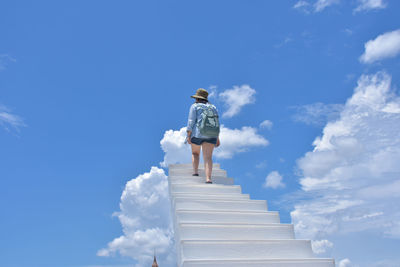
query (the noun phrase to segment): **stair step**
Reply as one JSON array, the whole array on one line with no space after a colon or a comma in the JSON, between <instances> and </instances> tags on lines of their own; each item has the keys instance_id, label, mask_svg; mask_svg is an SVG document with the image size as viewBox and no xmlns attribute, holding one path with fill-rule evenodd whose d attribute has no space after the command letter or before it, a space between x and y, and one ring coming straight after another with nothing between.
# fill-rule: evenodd
<instances>
[{"instance_id":1,"label":"stair step","mask_svg":"<svg viewBox=\"0 0 400 267\"><path fill-rule=\"evenodd\" d=\"M292 224L281 224L277 223L271 224L232 224L227 223L223 224L203 223L179 223L179 233L180 240L229 240L233 238L237 240L250 240L248 239L256 240L279 239L294 239L294 230Z\"/></svg>"},{"instance_id":2,"label":"stair step","mask_svg":"<svg viewBox=\"0 0 400 267\"><path fill-rule=\"evenodd\" d=\"M232 223L251 223L255 224L262 223L279 223L280 221L279 213L275 211L252 212L244 211L239 212L235 211L211 211L189 210L180 210L175 212L176 221L180 223Z\"/></svg>"},{"instance_id":3,"label":"stair step","mask_svg":"<svg viewBox=\"0 0 400 267\"><path fill-rule=\"evenodd\" d=\"M267 204L265 200L234 200L212 199L206 199L208 200L200 199L196 200L189 198L175 197L173 203L176 210L184 209L186 210L190 209L195 210L224 210L247 211L267 211Z\"/></svg>"},{"instance_id":4,"label":"stair step","mask_svg":"<svg viewBox=\"0 0 400 267\"><path fill-rule=\"evenodd\" d=\"M174 184L172 185L171 186L171 192L174 193L196 193L209 194L230 193L241 193L241 187L237 185L228 185L206 184L194 184L196 185L188 184Z\"/></svg>"},{"instance_id":5,"label":"stair step","mask_svg":"<svg viewBox=\"0 0 400 267\"><path fill-rule=\"evenodd\" d=\"M187 163L183 164L171 164L168 166L170 170L171 169L188 169L192 170L192 163ZM218 163L213 163L213 169L220 169L220 164ZM204 163L200 163L199 165L199 169L204 169Z\"/></svg>"},{"instance_id":6,"label":"stair step","mask_svg":"<svg viewBox=\"0 0 400 267\"><path fill-rule=\"evenodd\" d=\"M205 177L195 176L170 176L169 179L171 184L184 183L197 184L202 184L206 181ZM233 178L230 178L218 176L212 176L213 185L214 184L219 184L232 185L235 183L234 182Z\"/></svg>"},{"instance_id":7,"label":"stair step","mask_svg":"<svg viewBox=\"0 0 400 267\"><path fill-rule=\"evenodd\" d=\"M306 258L313 258L314 256L311 248L311 244L309 240L232 240L228 241L210 240L180 240L181 248L181 259L185 260L198 259L254 259L261 258L270 259L283 258L287 259Z\"/></svg>"},{"instance_id":8,"label":"stair step","mask_svg":"<svg viewBox=\"0 0 400 267\"><path fill-rule=\"evenodd\" d=\"M191 169L170 169L169 171L169 175L172 176L180 176L185 175L190 176L193 174L193 170ZM227 176L227 172L225 170L217 169L213 169L212 172L212 176L221 176L225 177ZM199 169L199 174L200 176L205 177L205 174L204 169Z\"/></svg>"},{"instance_id":9,"label":"stair step","mask_svg":"<svg viewBox=\"0 0 400 267\"><path fill-rule=\"evenodd\" d=\"M181 197L195 199L200 199L198 200L205 199L217 199L236 200L250 200L250 198L249 194L238 194L240 193L232 194L207 194L207 195L195 193L174 193L172 196L172 200L177 197Z\"/></svg>"},{"instance_id":10,"label":"stair step","mask_svg":"<svg viewBox=\"0 0 400 267\"><path fill-rule=\"evenodd\" d=\"M232 260L185 260L181 266L184 267L203 267L207 266L224 267L335 267L335 263L333 259L313 258L305 258L303 259L260 259Z\"/></svg>"}]
</instances>

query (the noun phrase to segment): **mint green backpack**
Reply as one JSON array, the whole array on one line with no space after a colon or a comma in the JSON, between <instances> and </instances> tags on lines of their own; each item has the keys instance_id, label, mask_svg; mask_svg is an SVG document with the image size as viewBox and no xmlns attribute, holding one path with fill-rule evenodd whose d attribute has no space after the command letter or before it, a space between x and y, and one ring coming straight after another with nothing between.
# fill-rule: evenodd
<instances>
[{"instance_id":1,"label":"mint green backpack","mask_svg":"<svg viewBox=\"0 0 400 267\"><path fill-rule=\"evenodd\" d=\"M201 119L199 120L199 124L198 126L199 130L202 135L210 137L215 138L219 136L220 128L218 115L217 111L214 107L210 105L206 105L201 114Z\"/></svg>"}]
</instances>

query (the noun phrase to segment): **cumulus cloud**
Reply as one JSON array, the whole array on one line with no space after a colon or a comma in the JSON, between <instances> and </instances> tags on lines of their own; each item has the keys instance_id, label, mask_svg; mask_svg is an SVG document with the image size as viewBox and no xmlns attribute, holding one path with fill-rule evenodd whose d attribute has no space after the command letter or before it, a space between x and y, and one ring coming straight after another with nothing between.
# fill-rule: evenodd
<instances>
[{"instance_id":1,"label":"cumulus cloud","mask_svg":"<svg viewBox=\"0 0 400 267\"><path fill-rule=\"evenodd\" d=\"M316 138L313 144L314 150L306 153L297 163L301 174L300 182L304 196L294 206L291 216L294 224L297 237L318 240L328 239L338 234L372 232L383 239L388 237L400 239L400 208L397 204L400 200L400 121L400 98L391 87L391 76L384 72L379 72L371 75L362 75L359 79L353 94L347 101L338 119L327 123L323 130L322 136ZM347 243L353 241L348 238Z\"/></svg>"},{"instance_id":2,"label":"cumulus cloud","mask_svg":"<svg viewBox=\"0 0 400 267\"><path fill-rule=\"evenodd\" d=\"M370 10L383 9L387 7L387 4L382 0L358 0L358 5L354 10L354 12L368 11Z\"/></svg>"},{"instance_id":3,"label":"cumulus cloud","mask_svg":"<svg viewBox=\"0 0 400 267\"><path fill-rule=\"evenodd\" d=\"M176 266L173 239L173 234L170 211L170 203L168 193L168 181L163 169L156 167L152 167L150 171L140 175L133 179L128 181L121 196L120 205L120 211L114 214L119 220L122 226L123 235L111 241L107 247L98 251L98 256L111 256L117 253L123 256L130 257L138 261L137 266L150 266L154 251L157 250L157 257L162 266Z\"/></svg>"},{"instance_id":4,"label":"cumulus cloud","mask_svg":"<svg viewBox=\"0 0 400 267\"><path fill-rule=\"evenodd\" d=\"M276 189L281 187L285 187L285 184L282 182L283 178L277 171L273 171L269 173L264 182L263 187L267 188L271 188Z\"/></svg>"},{"instance_id":5,"label":"cumulus cloud","mask_svg":"<svg viewBox=\"0 0 400 267\"><path fill-rule=\"evenodd\" d=\"M265 121L261 122L259 126L261 127L259 128L262 128L271 129L273 125L272 121L268 120L263 120Z\"/></svg>"},{"instance_id":6,"label":"cumulus cloud","mask_svg":"<svg viewBox=\"0 0 400 267\"><path fill-rule=\"evenodd\" d=\"M397 56L400 52L400 29L393 31L382 34L373 40L369 40L365 45L365 52L361 55L360 60L363 63L372 63L380 60Z\"/></svg>"},{"instance_id":7,"label":"cumulus cloud","mask_svg":"<svg viewBox=\"0 0 400 267\"><path fill-rule=\"evenodd\" d=\"M258 163L254 166L259 169L263 169L267 167L267 162L265 161L263 161Z\"/></svg>"},{"instance_id":8,"label":"cumulus cloud","mask_svg":"<svg viewBox=\"0 0 400 267\"><path fill-rule=\"evenodd\" d=\"M327 250L328 249L333 247L333 243L328 240L324 239L325 240L316 240L312 241L312 249L314 253L318 254L325 253Z\"/></svg>"},{"instance_id":9,"label":"cumulus cloud","mask_svg":"<svg viewBox=\"0 0 400 267\"><path fill-rule=\"evenodd\" d=\"M326 8L332 5L337 4L341 1L339 0L318 0L318 1L314 3L314 8L315 12L320 12L324 10Z\"/></svg>"},{"instance_id":10,"label":"cumulus cloud","mask_svg":"<svg viewBox=\"0 0 400 267\"><path fill-rule=\"evenodd\" d=\"M16 59L7 54L1 54L0 57L0 71L1 71L5 70L10 62L16 62Z\"/></svg>"},{"instance_id":11,"label":"cumulus cloud","mask_svg":"<svg viewBox=\"0 0 400 267\"><path fill-rule=\"evenodd\" d=\"M276 48L280 48L286 45L291 42L293 42L293 39L290 37L285 37L285 39L284 39L279 43L278 43L275 45L273 46Z\"/></svg>"},{"instance_id":12,"label":"cumulus cloud","mask_svg":"<svg viewBox=\"0 0 400 267\"><path fill-rule=\"evenodd\" d=\"M13 114L10 109L9 109L5 106L0 104L0 126L2 126L5 130L10 131L11 129L12 128L18 131L19 131L20 127L22 127L26 126L22 118L17 115Z\"/></svg>"},{"instance_id":13,"label":"cumulus cloud","mask_svg":"<svg viewBox=\"0 0 400 267\"><path fill-rule=\"evenodd\" d=\"M208 94L208 99L217 97L218 95L217 87L218 88L216 85L210 85L208 89L209 95Z\"/></svg>"},{"instance_id":14,"label":"cumulus cloud","mask_svg":"<svg viewBox=\"0 0 400 267\"><path fill-rule=\"evenodd\" d=\"M222 126L220 134L221 146L215 150L215 157L218 158L225 158L223 159L232 158L236 154L244 152L248 150L253 147L261 147L269 145L269 141L262 136L257 133L257 129L252 127L245 126L239 129L232 129Z\"/></svg>"},{"instance_id":15,"label":"cumulus cloud","mask_svg":"<svg viewBox=\"0 0 400 267\"><path fill-rule=\"evenodd\" d=\"M318 126L322 126L328 121L334 120L339 117L340 113L343 109L343 105L339 104L326 104L318 102L316 103L300 106L291 107L297 111L292 117L293 121L301 122L310 125Z\"/></svg>"},{"instance_id":16,"label":"cumulus cloud","mask_svg":"<svg viewBox=\"0 0 400 267\"><path fill-rule=\"evenodd\" d=\"M293 8L303 12L307 14L311 13L310 12L311 6L309 2L303 0L297 1L293 7Z\"/></svg>"},{"instance_id":17,"label":"cumulus cloud","mask_svg":"<svg viewBox=\"0 0 400 267\"><path fill-rule=\"evenodd\" d=\"M344 259L339 262L339 263L338 267L350 267L352 266L351 261L347 258Z\"/></svg>"},{"instance_id":18,"label":"cumulus cloud","mask_svg":"<svg viewBox=\"0 0 400 267\"><path fill-rule=\"evenodd\" d=\"M213 154L215 158L224 159L231 158L236 154L247 151L253 147L261 147L269 145L269 141L257 133L257 128L249 127L245 126L240 129L232 129L225 127L222 124L220 131L220 137L221 143L220 147L216 148ZM159 164L164 167L168 166L168 164L181 163L186 163L191 161L191 153L190 146L185 144L184 143L186 136L186 127L184 127L179 130L170 130L166 131L163 138L160 143L163 151L165 152L164 161Z\"/></svg>"},{"instance_id":19,"label":"cumulus cloud","mask_svg":"<svg viewBox=\"0 0 400 267\"><path fill-rule=\"evenodd\" d=\"M315 1L312 5L309 1L302 0L298 0L293 6L293 8L301 11L307 14L309 14L312 12L318 13L329 7L340 3L340 0L319 0ZM357 5L354 9L353 12L355 13L365 11L375 10L379 9L383 9L387 7L387 3L383 0L356 0L358 1Z\"/></svg>"},{"instance_id":20,"label":"cumulus cloud","mask_svg":"<svg viewBox=\"0 0 400 267\"><path fill-rule=\"evenodd\" d=\"M159 164L163 167L167 167L170 164L183 163L191 161L191 154L190 145L185 144L186 137L187 135L186 131L186 127L183 127L179 130L167 130L164 135L161 141L160 140L161 147L164 152L164 161Z\"/></svg>"},{"instance_id":21,"label":"cumulus cloud","mask_svg":"<svg viewBox=\"0 0 400 267\"><path fill-rule=\"evenodd\" d=\"M301 0L297 2L296 3L296 4L292 7L296 9L303 8L310 5L307 1Z\"/></svg>"},{"instance_id":22,"label":"cumulus cloud","mask_svg":"<svg viewBox=\"0 0 400 267\"><path fill-rule=\"evenodd\" d=\"M314 4L310 4L308 1L300 0L293 6L293 8L301 11L307 14L309 14L312 12L320 12L324 10L326 8L332 5L337 4L341 1L339 0L317 0Z\"/></svg>"},{"instance_id":23,"label":"cumulus cloud","mask_svg":"<svg viewBox=\"0 0 400 267\"><path fill-rule=\"evenodd\" d=\"M343 30L343 32L350 36L351 35L353 34L353 30L352 30L348 28L347 28Z\"/></svg>"},{"instance_id":24,"label":"cumulus cloud","mask_svg":"<svg viewBox=\"0 0 400 267\"><path fill-rule=\"evenodd\" d=\"M234 85L232 89L228 89L220 93L219 94L219 98L224 102L228 109L221 115L224 117L229 118L234 116L238 114L245 105L250 104L255 102L255 97L256 91L247 84L240 86L235 86Z\"/></svg>"}]
</instances>

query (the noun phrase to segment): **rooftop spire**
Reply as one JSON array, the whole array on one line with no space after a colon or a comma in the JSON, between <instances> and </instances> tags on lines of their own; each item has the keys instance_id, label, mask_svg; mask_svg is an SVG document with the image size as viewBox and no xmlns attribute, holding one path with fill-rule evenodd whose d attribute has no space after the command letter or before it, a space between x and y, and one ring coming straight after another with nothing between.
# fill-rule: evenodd
<instances>
[{"instance_id":1,"label":"rooftop spire","mask_svg":"<svg viewBox=\"0 0 400 267\"><path fill-rule=\"evenodd\" d=\"M154 252L154 258L153 262L152 267L159 267L157 263L155 249Z\"/></svg>"}]
</instances>

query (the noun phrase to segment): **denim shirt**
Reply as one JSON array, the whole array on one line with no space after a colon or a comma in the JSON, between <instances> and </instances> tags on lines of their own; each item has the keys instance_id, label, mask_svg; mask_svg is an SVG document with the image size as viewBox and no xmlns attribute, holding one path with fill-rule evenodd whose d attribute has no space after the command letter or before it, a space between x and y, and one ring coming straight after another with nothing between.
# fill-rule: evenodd
<instances>
[{"instance_id":1,"label":"denim shirt","mask_svg":"<svg viewBox=\"0 0 400 267\"><path fill-rule=\"evenodd\" d=\"M212 137L202 135L199 129L198 128L198 124L200 124L201 116L202 113L205 107L209 107L210 106L214 107L217 112L218 112L215 106L209 103L195 103L191 105L189 113L187 127L187 131L192 131L191 137L202 138L210 138Z\"/></svg>"}]
</instances>

